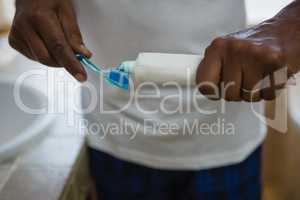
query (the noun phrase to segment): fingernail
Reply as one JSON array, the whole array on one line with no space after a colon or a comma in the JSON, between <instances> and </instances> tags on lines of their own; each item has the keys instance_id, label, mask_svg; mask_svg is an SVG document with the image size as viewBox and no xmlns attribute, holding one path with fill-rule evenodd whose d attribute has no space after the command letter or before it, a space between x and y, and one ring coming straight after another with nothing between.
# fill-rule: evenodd
<instances>
[{"instance_id":1,"label":"fingernail","mask_svg":"<svg viewBox=\"0 0 300 200\"><path fill-rule=\"evenodd\" d=\"M85 76L79 73L75 75L75 78L80 82L85 82L86 80Z\"/></svg>"},{"instance_id":2,"label":"fingernail","mask_svg":"<svg viewBox=\"0 0 300 200\"><path fill-rule=\"evenodd\" d=\"M81 45L80 47L82 51L82 54L83 52L85 56L89 58L92 56L92 52L84 45Z\"/></svg>"}]
</instances>

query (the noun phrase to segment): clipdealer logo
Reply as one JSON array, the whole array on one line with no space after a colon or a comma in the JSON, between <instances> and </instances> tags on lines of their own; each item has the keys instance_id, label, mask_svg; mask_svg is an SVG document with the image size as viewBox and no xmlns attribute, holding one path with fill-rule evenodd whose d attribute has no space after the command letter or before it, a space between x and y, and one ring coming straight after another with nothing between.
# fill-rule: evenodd
<instances>
[{"instance_id":1,"label":"clipdealer logo","mask_svg":"<svg viewBox=\"0 0 300 200\"><path fill-rule=\"evenodd\" d=\"M197 87L183 87L175 82L169 82L162 85L158 85L151 82L142 84L124 95L124 91L115 94L115 98L121 97L124 105L117 106L111 110L106 110L102 109L105 95L107 95L104 86L105 82L101 76L97 83L101 87L97 87L92 83L87 81L84 85L74 84L74 81L57 81L56 76L64 76L65 74L58 74L54 71L50 71L47 69L40 69L38 70L30 70L20 75L15 82L14 91L14 100L18 107L25 112L31 114L63 114L68 111L71 115L67 115L69 124L73 122L72 114L88 114L97 112L103 114L117 114L123 112L134 106L136 111L145 115L153 115L158 114L168 116L175 114L179 114L184 115L197 112L199 114L209 116L221 114L226 114L227 110L227 102L223 99L213 103L205 97L199 93ZM46 81L48 96L55 100L52 104L47 106L39 109L31 108L24 103L21 98L22 86L26 80L30 79L33 76L43 77ZM277 91L277 97L274 102L275 106L275 115L271 118L266 117L265 113L256 110L257 103L249 102L250 107L249 112L263 123L282 133L287 132L287 88ZM82 109L81 104L73 98L75 94L79 94L82 88L88 89L90 100L85 109ZM284 68L274 73L274 79L276 85L287 83L287 70ZM145 101L150 99L159 102L154 106L152 110L147 108ZM235 83L229 83L230 85L221 84L221 94L226 94L226 90ZM266 87L271 87L267 77L258 85ZM172 87L173 94L164 94L161 89ZM58 93L55 89L56 87L64 88L63 92ZM208 129L212 127L206 125L202 125L199 129ZM177 105L173 105L170 110L169 102L177 102ZM220 91L219 86L209 85L211 87L215 87L215 91ZM221 128L225 126L221 119L218 126ZM206 108L210 104L219 106ZM145 88L151 92L143 93ZM54 102L58 99L62 100L62 102ZM193 125L193 120L188 122ZM217 122L218 118L217 116L214 121ZM202 83L206 85L211 83ZM184 127L182 123L180 128ZM227 128L225 131L233 128Z\"/></svg>"}]
</instances>

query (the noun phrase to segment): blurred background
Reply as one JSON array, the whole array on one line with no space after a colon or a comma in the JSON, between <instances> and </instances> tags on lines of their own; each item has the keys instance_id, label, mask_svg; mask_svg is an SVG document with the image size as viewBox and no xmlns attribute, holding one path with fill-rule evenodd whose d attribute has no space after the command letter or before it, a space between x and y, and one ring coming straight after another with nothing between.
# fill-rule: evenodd
<instances>
[{"instance_id":1,"label":"blurred background","mask_svg":"<svg viewBox=\"0 0 300 200\"><path fill-rule=\"evenodd\" d=\"M248 23L250 24L254 24L270 17L271 17L287 4L293 0L245 0L246 4L246 7L248 15ZM0 30L4 28L11 22L13 15L14 6L13 5L13 0L0 0Z\"/></svg>"},{"instance_id":2,"label":"blurred background","mask_svg":"<svg viewBox=\"0 0 300 200\"><path fill-rule=\"evenodd\" d=\"M300 174L298 170L300 169L300 112L300 84L289 91L288 102L289 106L288 121L288 130L287 134L280 134L270 128L268 136L264 149L264 167L265 185L264 200L300 200L300 191L298 188L300 184ZM7 42L7 36L14 12L13 0L0 0L0 73L14 74L16 75L29 69L40 69L41 66L25 59L10 48ZM247 20L249 26L254 25L273 16L292 0L246 0ZM69 129L69 134L74 134L74 131L78 131L78 127L72 127L72 124L65 123L67 119L73 121L75 113L61 112L65 114L59 118L60 124L67 124L65 128ZM67 81L72 82L74 88L76 88L76 83L67 75L62 70L53 72L53 69L47 69L48 73L52 73L62 81ZM68 138L62 143L60 137L58 146L62 148L61 152L59 147L57 153L67 152L66 145L74 149L74 144L69 141L78 139ZM267 113L272 115L274 111L274 103L269 103L267 107ZM65 94L62 87L54 87L56 94ZM38 87L42 87L41 81L46 82L50 80L32 80ZM1 187L5 185L1 176L1 164L0 167L0 195L1 193ZM62 154L67 158L59 161L64 162L70 158L70 154ZM56 134L62 132L63 127L57 126ZM78 152L73 152L74 159L76 159ZM52 141L51 146L57 145L57 142ZM79 98L74 93L71 98ZM44 148L43 152L44 156L46 152ZM58 79L51 80L58 82ZM1 148L0 149L0 157L1 155Z\"/></svg>"},{"instance_id":3,"label":"blurred background","mask_svg":"<svg viewBox=\"0 0 300 200\"><path fill-rule=\"evenodd\" d=\"M246 4L248 23L249 24L255 24L271 17L275 14L279 12L282 8L291 2L293 1L291 0L245 0Z\"/></svg>"},{"instance_id":4,"label":"blurred background","mask_svg":"<svg viewBox=\"0 0 300 200\"><path fill-rule=\"evenodd\" d=\"M10 23L13 17L14 7L13 1L9 0L1 0L0 3L0 32L4 32L6 30Z\"/></svg>"}]
</instances>

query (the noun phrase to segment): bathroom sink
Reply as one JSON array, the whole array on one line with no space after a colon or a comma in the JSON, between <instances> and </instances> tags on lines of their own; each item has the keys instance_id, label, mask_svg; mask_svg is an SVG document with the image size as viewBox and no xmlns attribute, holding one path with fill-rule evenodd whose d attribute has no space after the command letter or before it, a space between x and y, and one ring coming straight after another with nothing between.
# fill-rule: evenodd
<instances>
[{"instance_id":1,"label":"bathroom sink","mask_svg":"<svg viewBox=\"0 0 300 200\"><path fill-rule=\"evenodd\" d=\"M54 115L47 114L47 111L33 114L28 113L29 109L33 109L35 110L43 108L47 108L48 99L44 92L35 88L29 84L21 84L19 95L14 95L14 89L15 79L8 76L0 76L0 162L7 159L14 157L25 150L37 144L49 133L51 126L55 119Z\"/></svg>"}]
</instances>

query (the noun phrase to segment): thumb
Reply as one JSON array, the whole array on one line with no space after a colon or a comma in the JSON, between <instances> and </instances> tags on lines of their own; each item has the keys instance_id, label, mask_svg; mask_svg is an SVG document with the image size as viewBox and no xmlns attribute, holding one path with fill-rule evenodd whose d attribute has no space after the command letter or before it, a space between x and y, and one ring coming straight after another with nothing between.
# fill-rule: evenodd
<instances>
[{"instance_id":1,"label":"thumb","mask_svg":"<svg viewBox=\"0 0 300 200\"><path fill-rule=\"evenodd\" d=\"M77 20L75 12L71 4L65 4L63 8L60 11L59 16L65 36L68 41L74 52L74 53L78 53L82 54L87 57L90 58L92 55L91 51L87 48L84 44L79 26Z\"/></svg>"}]
</instances>

